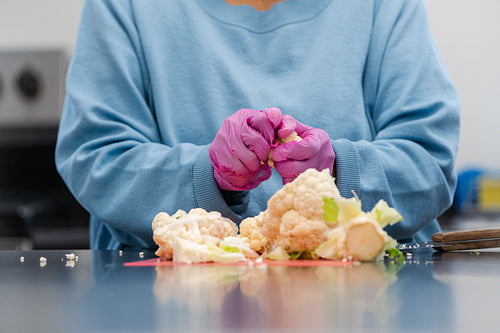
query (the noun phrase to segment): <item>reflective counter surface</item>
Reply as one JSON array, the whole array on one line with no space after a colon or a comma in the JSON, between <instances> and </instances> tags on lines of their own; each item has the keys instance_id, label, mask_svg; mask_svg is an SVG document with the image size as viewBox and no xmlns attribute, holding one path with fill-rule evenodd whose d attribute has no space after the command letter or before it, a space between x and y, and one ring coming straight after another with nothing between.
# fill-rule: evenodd
<instances>
[{"instance_id":1,"label":"reflective counter surface","mask_svg":"<svg viewBox=\"0 0 500 333\"><path fill-rule=\"evenodd\" d=\"M500 332L500 317L498 313L498 301L500 297L500 252L492 251L444 253L428 251L416 252L406 257L403 264L384 262L332 267L239 266L185 265L180 266L126 267L123 263L153 258L153 253L103 251L0 251L0 332L345 332ZM64 255L73 253L78 257L71 261ZM40 261L40 257L46 257L46 263Z\"/></svg>"}]
</instances>

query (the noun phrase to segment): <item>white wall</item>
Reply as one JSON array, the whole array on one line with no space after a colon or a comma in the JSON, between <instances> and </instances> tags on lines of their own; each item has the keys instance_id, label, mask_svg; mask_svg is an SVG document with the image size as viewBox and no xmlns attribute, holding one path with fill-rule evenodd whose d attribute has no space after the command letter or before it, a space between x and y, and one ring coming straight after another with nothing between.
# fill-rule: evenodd
<instances>
[{"instance_id":1,"label":"white wall","mask_svg":"<svg viewBox=\"0 0 500 333\"><path fill-rule=\"evenodd\" d=\"M19 49L42 48L63 48L70 57L73 50L75 41L81 7L84 0L0 0L0 49L13 48Z\"/></svg>"},{"instance_id":2,"label":"white wall","mask_svg":"<svg viewBox=\"0 0 500 333\"><path fill-rule=\"evenodd\" d=\"M500 0L425 0L429 13L431 29L452 78L461 96L462 108L462 128L460 148L457 164L459 168L478 166L500 170L500 110L498 110L500 90L500 27ZM0 48L61 47L70 55L74 47L80 9L84 0L0 0Z\"/></svg>"},{"instance_id":3,"label":"white wall","mask_svg":"<svg viewBox=\"0 0 500 333\"><path fill-rule=\"evenodd\" d=\"M429 14L431 29L452 78L460 94L462 107L461 114L462 120L461 139L457 164L461 168L476 166L484 167L500 171L500 21L500 0L425 0Z\"/></svg>"}]
</instances>

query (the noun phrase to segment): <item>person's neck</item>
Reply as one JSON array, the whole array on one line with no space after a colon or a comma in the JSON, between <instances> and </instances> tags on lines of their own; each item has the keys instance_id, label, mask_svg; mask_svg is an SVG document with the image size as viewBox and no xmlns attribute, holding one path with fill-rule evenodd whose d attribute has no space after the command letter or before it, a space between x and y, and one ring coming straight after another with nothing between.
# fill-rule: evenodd
<instances>
[{"instance_id":1,"label":"person's neck","mask_svg":"<svg viewBox=\"0 0 500 333\"><path fill-rule=\"evenodd\" d=\"M224 0L228 3L235 6L238 5L242 5L244 4L249 5L253 7L257 10L262 11L269 10L275 3L280 2L285 0Z\"/></svg>"}]
</instances>

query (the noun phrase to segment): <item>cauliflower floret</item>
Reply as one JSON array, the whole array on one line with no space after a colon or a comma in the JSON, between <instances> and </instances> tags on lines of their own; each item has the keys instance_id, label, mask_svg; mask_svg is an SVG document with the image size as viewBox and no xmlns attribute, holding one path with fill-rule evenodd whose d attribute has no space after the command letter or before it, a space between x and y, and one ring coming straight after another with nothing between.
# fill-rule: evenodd
<instances>
[{"instance_id":1,"label":"cauliflower floret","mask_svg":"<svg viewBox=\"0 0 500 333\"><path fill-rule=\"evenodd\" d=\"M301 215L295 210L288 210L282 217L280 227L280 233L281 235L275 243L276 246L286 248L288 252L303 251L317 248L321 244L327 240L328 227L322 218L320 219L311 219L305 216Z\"/></svg>"},{"instance_id":2,"label":"cauliflower floret","mask_svg":"<svg viewBox=\"0 0 500 333\"><path fill-rule=\"evenodd\" d=\"M205 234L214 236L219 238L223 238L227 236L236 235L238 231L238 226L234 222L227 218L223 217L220 212L213 211L209 212L201 208L195 208L190 210L189 214L193 214L193 215L198 217L198 222L201 234Z\"/></svg>"},{"instance_id":3,"label":"cauliflower floret","mask_svg":"<svg viewBox=\"0 0 500 333\"><path fill-rule=\"evenodd\" d=\"M173 255L174 242L174 238L182 238L200 244L204 244L204 236L208 235L221 240L225 237L230 236L236 236L238 229L237 225L229 219L224 217L218 212L208 212L200 208L191 209L188 214L184 210L179 210L171 216L165 212L161 212L156 215L152 223L153 233L153 239L159 247L155 254L166 259L172 259Z\"/></svg>"},{"instance_id":4,"label":"cauliflower floret","mask_svg":"<svg viewBox=\"0 0 500 333\"><path fill-rule=\"evenodd\" d=\"M340 196L339 192L330 173L327 169L320 172L314 169L308 169L297 177L294 181L285 185L270 198L267 209L262 214L263 223L260 232L270 243L282 247L288 252L312 250L326 240L328 229L335 226L327 223L323 220L323 197L336 197Z\"/></svg>"},{"instance_id":5,"label":"cauliflower floret","mask_svg":"<svg viewBox=\"0 0 500 333\"><path fill-rule=\"evenodd\" d=\"M239 228L240 232L239 237L244 237L248 239L248 242L251 249L258 253L263 253L268 243L268 239L262 235L261 231L263 220L263 211L258 216L244 219L240 224Z\"/></svg>"}]
</instances>

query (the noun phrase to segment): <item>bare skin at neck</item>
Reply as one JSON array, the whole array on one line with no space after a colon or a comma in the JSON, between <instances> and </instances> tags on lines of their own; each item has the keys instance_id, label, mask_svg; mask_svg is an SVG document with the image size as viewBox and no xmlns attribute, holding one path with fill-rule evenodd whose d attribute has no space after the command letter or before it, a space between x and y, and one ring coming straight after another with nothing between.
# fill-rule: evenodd
<instances>
[{"instance_id":1,"label":"bare skin at neck","mask_svg":"<svg viewBox=\"0 0 500 333\"><path fill-rule=\"evenodd\" d=\"M249 5L253 7L257 10L262 11L269 10L275 3L280 2L285 0L225 0L228 4L236 6L237 5Z\"/></svg>"}]
</instances>

